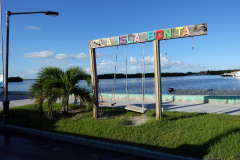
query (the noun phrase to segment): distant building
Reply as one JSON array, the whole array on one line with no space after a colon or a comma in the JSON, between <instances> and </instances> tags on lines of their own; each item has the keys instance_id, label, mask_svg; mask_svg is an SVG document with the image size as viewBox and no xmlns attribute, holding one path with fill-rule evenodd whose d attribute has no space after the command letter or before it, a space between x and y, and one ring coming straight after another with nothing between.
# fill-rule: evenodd
<instances>
[{"instance_id":1,"label":"distant building","mask_svg":"<svg viewBox=\"0 0 240 160\"><path fill-rule=\"evenodd\" d=\"M199 74L202 75L208 75L208 71L200 71Z\"/></svg>"}]
</instances>

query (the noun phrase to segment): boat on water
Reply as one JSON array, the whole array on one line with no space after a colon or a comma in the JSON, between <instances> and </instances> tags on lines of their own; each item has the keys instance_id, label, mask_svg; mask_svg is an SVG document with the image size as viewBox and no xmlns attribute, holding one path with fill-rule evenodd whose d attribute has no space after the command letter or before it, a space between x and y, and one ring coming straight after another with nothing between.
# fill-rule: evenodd
<instances>
[{"instance_id":1,"label":"boat on water","mask_svg":"<svg viewBox=\"0 0 240 160\"><path fill-rule=\"evenodd\" d=\"M232 73L234 73L233 77L240 77L240 71L235 71Z\"/></svg>"},{"instance_id":2,"label":"boat on water","mask_svg":"<svg viewBox=\"0 0 240 160\"><path fill-rule=\"evenodd\" d=\"M233 73L225 73L220 75L223 77L232 77L233 75Z\"/></svg>"},{"instance_id":3,"label":"boat on water","mask_svg":"<svg viewBox=\"0 0 240 160\"><path fill-rule=\"evenodd\" d=\"M0 75L0 93L4 92L3 91L3 75Z\"/></svg>"},{"instance_id":4,"label":"boat on water","mask_svg":"<svg viewBox=\"0 0 240 160\"><path fill-rule=\"evenodd\" d=\"M233 71L235 72L221 74L222 77L240 77L240 71Z\"/></svg>"}]
</instances>

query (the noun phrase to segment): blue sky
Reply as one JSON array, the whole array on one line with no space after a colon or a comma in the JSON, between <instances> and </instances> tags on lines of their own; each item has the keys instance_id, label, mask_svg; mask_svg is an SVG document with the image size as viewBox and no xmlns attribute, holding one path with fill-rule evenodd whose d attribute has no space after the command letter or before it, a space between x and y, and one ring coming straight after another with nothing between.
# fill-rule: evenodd
<instances>
[{"instance_id":1,"label":"blue sky","mask_svg":"<svg viewBox=\"0 0 240 160\"><path fill-rule=\"evenodd\" d=\"M167 55L165 55L166 47L165 41L161 41L161 52L162 72L194 72L207 70L240 69L240 44L239 40L240 34L240 22L239 18L240 14L240 1L236 0L205 0L199 1L187 0L183 1L175 0L170 1L164 0L43 0L39 1L27 0L2 0L3 31L4 41L4 54L5 52L5 24L6 10L13 12L38 11L58 11L60 16L56 17L47 16L43 14L15 15L10 16L10 47L9 76L19 76L25 78L36 78L36 74L41 67L51 66L55 66L66 69L72 66L79 66L90 73L89 47L88 44L89 40L97 39L163 29L204 23L208 23L208 35L194 38L194 50L192 50L192 38L186 38L167 40ZM116 47L105 48L97 49L97 54L98 74L110 73L114 73L114 68ZM142 73L142 60L143 44L134 44L132 45L127 45L128 65L128 73ZM144 43L146 72L154 72L153 63L153 46L152 42ZM125 73L124 46L118 46L118 62L117 73Z\"/></svg>"}]
</instances>

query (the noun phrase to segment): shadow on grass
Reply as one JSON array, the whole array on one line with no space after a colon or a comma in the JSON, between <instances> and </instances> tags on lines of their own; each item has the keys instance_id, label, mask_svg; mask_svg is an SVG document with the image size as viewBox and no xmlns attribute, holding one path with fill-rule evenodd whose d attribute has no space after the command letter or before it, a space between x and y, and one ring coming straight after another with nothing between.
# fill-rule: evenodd
<instances>
[{"instance_id":1,"label":"shadow on grass","mask_svg":"<svg viewBox=\"0 0 240 160\"><path fill-rule=\"evenodd\" d=\"M67 132L58 132L63 134L79 136L93 139L102 140L108 142L118 143L123 144L137 146L151 149L156 150L162 152L169 153L177 155L187 156L200 158L204 158L209 152L211 146L213 146L222 140L222 138L226 137L232 134L240 132L240 128L236 128L229 131L211 139L205 143L200 145L184 144L181 145L175 148L161 147L149 145L140 144L136 143L122 141L105 138L75 134L74 134ZM30 128L34 128L42 130L52 131L56 132L56 128L55 123L63 116L56 117L51 119L47 118L43 112L39 112L35 110L25 109L20 109L16 108L12 110L11 109L10 115L11 113L11 118L9 122L10 124L22 126ZM170 118L171 116L166 114L165 116L171 121L176 120L205 115L202 113L198 113L194 114L190 114L176 115L176 117ZM108 113L112 113L115 116L123 115L127 113L128 112L124 109L108 108L103 108L103 111L108 111ZM84 113L82 112L76 112L71 115L68 116L71 117L77 114L78 113ZM151 111L150 114L152 113ZM66 118L68 117L63 117Z\"/></svg>"},{"instance_id":2,"label":"shadow on grass","mask_svg":"<svg viewBox=\"0 0 240 160\"><path fill-rule=\"evenodd\" d=\"M172 117L172 116L165 115L165 117L168 119L166 120L173 121L187 118L191 118L205 115L208 113L191 113L193 114L188 115L190 114L185 114L181 116Z\"/></svg>"},{"instance_id":3,"label":"shadow on grass","mask_svg":"<svg viewBox=\"0 0 240 160\"><path fill-rule=\"evenodd\" d=\"M140 144L138 143L128 142L110 139L98 137L90 136L75 134L71 134L67 132L58 132L60 133L69 135L73 135L77 137L82 137L86 138L99 140L107 142L120 144L129 145L133 146L146 148L157 151L166 153L171 154L188 157L193 157L203 159L209 153L210 149L210 147L215 145L216 144L221 141L221 139L235 133L238 133L240 130L240 128L236 128L232 130L231 130L226 133L220 135L211 139L205 143L201 145L185 144L179 146L175 148L161 147L149 145ZM215 158L213 157L212 157L213 159Z\"/></svg>"},{"instance_id":4,"label":"shadow on grass","mask_svg":"<svg viewBox=\"0 0 240 160\"><path fill-rule=\"evenodd\" d=\"M167 110L168 113L164 112L163 113L163 119L169 121L174 121L187 118L192 118L205 115L209 113L188 113L173 111L171 111L171 115L168 114L170 112L168 111ZM148 110L146 113L147 116L152 117L156 117L156 112L154 111ZM176 113L176 115L173 114Z\"/></svg>"},{"instance_id":5,"label":"shadow on grass","mask_svg":"<svg viewBox=\"0 0 240 160\"><path fill-rule=\"evenodd\" d=\"M51 118L45 113L40 111L28 109L25 109L15 108L10 110L10 117L8 123L11 124L25 127L30 128L36 128L42 130L52 130L55 128L54 123L60 119L59 115L57 118Z\"/></svg>"},{"instance_id":6,"label":"shadow on grass","mask_svg":"<svg viewBox=\"0 0 240 160\"><path fill-rule=\"evenodd\" d=\"M86 113L87 112L83 109L74 109L72 110L68 110L70 111L66 114L62 114L62 112L61 111L57 112L55 112L53 113L53 117L59 119L63 117L66 118L70 118L80 114Z\"/></svg>"},{"instance_id":7,"label":"shadow on grass","mask_svg":"<svg viewBox=\"0 0 240 160\"><path fill-rule=\"evenodd\" d=\"M101 107L99 111L100 117L100 118L111 117L119 116L123 115L127 113L127 112L128 111L123 108L106 107Z\"/></svg>"},{"instance_id":8,"label":"shadow on grass","mask_svg":"<svg viewBox=\"0 0 240 160\"><path fill-rule=\"evenodd\" d=\"M232 134L238 133L240 130L240 128L236 128L229 131L211 139L205 143L201 145L184 144L174 149L174 153L186 155L193 156L197 157L204 158L204 156L208 154L211 146L215 146L213 145L216 144L223 138L228 136Z\"/></svg>"}]
</instances>

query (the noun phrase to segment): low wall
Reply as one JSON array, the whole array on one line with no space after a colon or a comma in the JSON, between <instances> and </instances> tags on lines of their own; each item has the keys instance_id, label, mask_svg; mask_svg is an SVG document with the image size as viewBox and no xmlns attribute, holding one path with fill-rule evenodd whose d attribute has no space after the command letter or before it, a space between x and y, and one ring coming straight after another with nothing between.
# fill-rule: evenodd
<instances>
[{"instance_id":1,"label":"low wall","mask_svg":"<svg viewBox=\"0 0 240 160\"><path fill-rule=\"evenodd\" d=\"M224 96L214 95L216 96L208 95L175 95L163 94L162 97L162 101L165 102L173 102L171 101L180 102L201 103L224 104L240 104L240 96ZM131 100L142 100L142 95L140 94L129 94L130 101ZM119 100L126 100L126 94L115 94L115 97L116 101ZM145 97L147 101L155 101L155 95L153 94L146 94ZM101 94L103 99L103 100L112 98L112 94ZM99 97L100 99L100 94Z\"/></svg>"},{"instance_id":2,"label":"low wall","mask_svg":"<svg viewBox=\"0 0 240 160\"><path fill-rule=\"evenodd\" d=\"M162 97L162 101L165 102L173 102L171 101L180 102L201 103L223 104L240 104L240 96L231 96L213 95L179 95L163 94ZM142 101L142 95L140 94L129 94L129 97L131 101L135 100L138 101ZM99 94L99 98L101 101L101 96L104 101L111 100L112 96L112 94ZM149 101L155 102L155 94L145 94L145 98L148 102ZM126 98L126 94L115 94L115 97L116 101L119 100L127 100ZM25 95L28 93L26 92L19 92L13 91L8 93L10 94L8 95ZM4 95L2 94L4 93L0 94L0 95Z\"/></svg>"}]
</instances>

